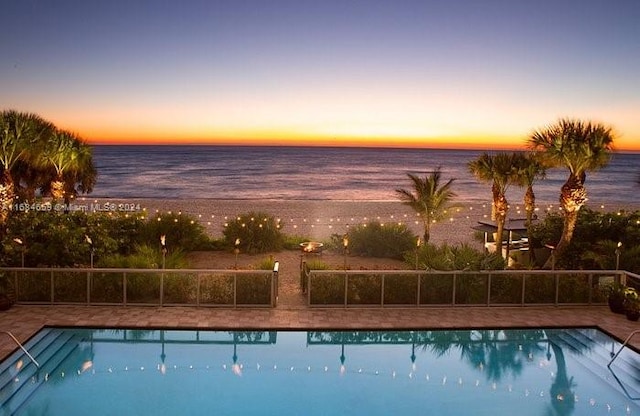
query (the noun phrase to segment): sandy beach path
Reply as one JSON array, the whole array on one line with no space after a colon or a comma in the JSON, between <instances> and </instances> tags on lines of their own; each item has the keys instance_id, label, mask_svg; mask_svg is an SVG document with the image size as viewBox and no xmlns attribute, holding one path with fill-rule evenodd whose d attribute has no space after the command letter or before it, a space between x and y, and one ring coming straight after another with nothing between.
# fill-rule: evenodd
<instances>
[{"instance_id":1,"label":"sandy beach path","mask_svg":"<svg viewBox=\"0 0 640 416\"><path fill-rule=\"evenodd\" d=\"M279 263L279 270L278 309L302 309L307 308L307 297L302 293L300 283L300 267L301 261L309 261L316 260L324 262L332 269L343 269L345 257L341 254L325 250L322 254L309 254L303 255L300 251L284 250L285 251L256 255L239 254L238 259L238 268L243 269L255 268L263 259L271 257ZM231 269L235 267L235 255L228 252L192 252L188 257L192 268ZM347 268L352 269L386 270L393 269L404 269L408 266L402 261L390 259L361 257L357 256L347 256Z\"/></svg>"}]
</instances>

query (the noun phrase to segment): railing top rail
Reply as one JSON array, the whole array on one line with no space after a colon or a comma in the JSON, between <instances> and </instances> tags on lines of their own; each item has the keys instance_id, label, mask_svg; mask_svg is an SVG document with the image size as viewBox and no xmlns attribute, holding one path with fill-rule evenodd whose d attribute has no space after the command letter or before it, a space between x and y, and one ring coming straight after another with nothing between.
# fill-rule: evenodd
<instances>
[{"instance_id":1,"label":"railing top rail","mask_svg":"<svg viewBox=\"0 0 640 416\"><path fill-rule=\"evenodd\" d=\"M632 273L627 271L623 271L623 272L626 276L631 278L637 281L640 281L640 275L638 274Z\"/></svg>"},{"instance_id":2,"label":"railing top rail","mask_svg":"<svg viewBox=\"0 0 640 416\"><path fill-rule=\"evenodd\" d=\"M61 272L94 273L138 273L161 274L176 273L174 274L195 273L237 274L272 274L273 270L248 270L244 269L240 270L232 269L144 269L122 268L70 268L48 267L44 268L40 267L29 267L25 268L19 267L5 267L0 269L0 272L5 271L41 272Z\"/></svg>"},{"instance_id":3,"label":"railing top rail","mask_svg":"<svg viewBox=\"0 0 640 416\"><path fill-rule=\"evenodd\" d=\"M458 275L463 274L471 275L486 274L526 275L539 274L545 275L552 274L579 274L586 275L590 274L607 275L614 275L626 273L633 277L633 274L624 271L608 270L499 270L467 271L448 271L426 270L404 270L400 269L396 270L344 270L337 269L333 270L310 270L309 274L318 275L345 274L352 275L377 274L381 275L414 274L432 274L443 275L454 274ZM635 275L639 280L640 276Z\"/></svg>"}]
</instances>

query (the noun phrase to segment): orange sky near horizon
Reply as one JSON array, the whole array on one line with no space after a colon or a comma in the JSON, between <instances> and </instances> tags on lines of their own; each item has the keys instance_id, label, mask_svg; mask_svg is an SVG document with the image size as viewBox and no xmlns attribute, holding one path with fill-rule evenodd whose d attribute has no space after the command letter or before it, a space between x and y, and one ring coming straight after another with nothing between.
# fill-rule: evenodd
<instances>
[{"instance_id":1,"label":"orange sky near horizon","mask_svg":"<svg viewBox=\"0 0 640 416\"><path fill-rule=\"evenodd\" d=\"M126 130L121 128L105 129L95 129L88 126L80 129L74 127L69 124L58 124L63 128L76 132L90 144L104 145L204 145L269 146L312 146L357 147L436 148L502 150L520 150L525 148L528 135L531 131L520 134L457 134L426 136L408 136L394 135L391 131L376 135L350 135L337 132L333 135L319 133L278 130L240 130L236 132L229 130L218 132L207 130L199 132L195 129L169 129L141 128ZM640 151L640 138L633 139L615 134L614 150L635 152Z\"/></svg>"}]
</instances>

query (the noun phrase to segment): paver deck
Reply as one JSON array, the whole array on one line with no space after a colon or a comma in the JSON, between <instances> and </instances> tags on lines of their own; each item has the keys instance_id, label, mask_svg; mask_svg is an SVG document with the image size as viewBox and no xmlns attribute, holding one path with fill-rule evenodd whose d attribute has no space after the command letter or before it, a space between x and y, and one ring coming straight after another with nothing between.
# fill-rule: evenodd
<instances>
[{"instance_id":1,"label":"paver deck","mask_svg":"<svg viewBox=\"0 0 640 416\"><path fill-rule=\"evenodd\" d=\"M5 312L0 312L0 330L10 331L23 342L45 326L70 326L127 328L248 329L298 330L315 329L413 329L418 330L444 328L486 328L509 327L518 328L541 327L571 327L575 326L598 327L621 340L634 330L640 329L638 322L629 321L622 315L613 314L604 306L574 307L460 307L426 308L312 308L305 307L304 297L299 291L299 255L295 254L281 262L279 301L276 309L217 309L201 307L61 306L37 306L17 305ZM0 337L0 359L16 349L16 345L7 337ZM632 345L640 350L640 336L633 339Z\"/></svg>"}]
</instances>

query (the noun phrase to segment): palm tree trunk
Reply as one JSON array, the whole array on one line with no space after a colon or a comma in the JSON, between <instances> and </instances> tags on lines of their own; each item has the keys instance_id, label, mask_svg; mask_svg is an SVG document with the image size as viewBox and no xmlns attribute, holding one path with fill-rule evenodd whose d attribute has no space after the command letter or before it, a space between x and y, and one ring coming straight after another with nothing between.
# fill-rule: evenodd
<instances>
[{"instance_id":1,"label":"palm tree trunk","mask_svg":"<svg viewBox=\"0 0 640 416\"><path fill-rule=\"evenodd\" d=\"M53 182L52 180L51 186L51 190L52 198L54 201L58 201L64 198L64 183L59 174Z\"/></svg>"},{"instance_id":2,"label":"palm tree trunk","mask_svg":"<svg viewBox=\"0 0 640 416\"><path fill-rule=\"evenodd\" d=\"M496 226L497 226L496 239L496 250L499 255L503 258L502 250L502 246L504 227L507 215L508 209L508 203L505 195L499 194L496 200L495 198L493 204L495 206Z\"/></svg>"},{"instance_id":3,"label":"palm tree trunk","mask_svg":"<svg viewBox=\"0 0 640 416\"><path fill-rule=\"evenodd\" d=\"M535 210L535 196L532 186L528 186L526 192L524 196L524 200L526 215L526 224L528 232L532 222Z\"/></svg>"},{"instance_id":4,"label":"palm tree trunk","mask_svg":"<svg viewBox=\"0 0 640 416\"><path fill-rule=\"evenodd\" d=\"M564 214L564 224L561 238L558 244L556 253L560 253L566 249L572 238L577 222L578 213L587 200L587 194L584 185L585 174L578 176L572 174L562 188L560 201Z\"/></svg>"},{"instance_id":5,"label":"palm tree trunk","mask_svg":"<svg viewBox=\"0 0 640 416\"><path fill-rule=\"evenodd\" d=\"M564 220L562 234L558 243L555 249L555 256L561 255L568 247L572 239L577 222L579 211L587 200L587 195L586 190L583 184L585 176L584 174L581 175L571 175L567 181L562 187L561 191L560 202L564 215ZM544 265L544 268L550 268L553 260L552 255Z\"/></svg>"},{"instance_id":6,"label":"palm tree trunk","mask_svg":"<svg viewBox=\"0 0 640 416\"><path fill-rule=\"evenodd\" d=\"M527 236L529 239L532 234L532 222L534 217L535 207L535 194L532 186L528 186L524 196L524 202L526 214L526 220ZM530 265L535 263L535 257L534 250L529 243L529 248L528 252Z\"/></svg>"},{"instance_id":7,"label":"palm tree trunk","mask_svg":"<svg viewBox=\"0 0 640 416\"><path fill-rule=\"evenodd\" d=\"M0 226L4 226L9 216L15 196L15 189L13 179L8 169L5 169L1 177L0 182ZM3 230L0 229L0 236Z\"/></svg>"},{"instance_id":8,"label":"palm tree trunk","mask_svg":"<svg viewBox=\"0 0 640 416\"><path fill-rule=\"evenodd\" d=\"M423 221L424 227L424 231L423 240L425 244L429 242L430 238L430 224L429 219L424 219Z\"/></svg>"},{"instance_id":9,"label":"palm tree trunk","mask_svg":"<svg viewBox=\"0 0 640 416\"><path fill-rule=\"evenodd\" d=\"M431 238L431 215L429 215L429 211L425 209L425 211L423 215L421 215L422 219L422 224L424 227L424 233L423 237L425 245L427 243L428 243Z\"/></svg>"}]
</instances>

